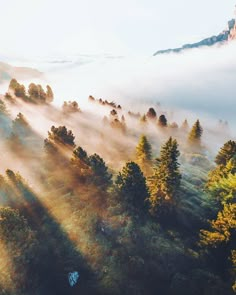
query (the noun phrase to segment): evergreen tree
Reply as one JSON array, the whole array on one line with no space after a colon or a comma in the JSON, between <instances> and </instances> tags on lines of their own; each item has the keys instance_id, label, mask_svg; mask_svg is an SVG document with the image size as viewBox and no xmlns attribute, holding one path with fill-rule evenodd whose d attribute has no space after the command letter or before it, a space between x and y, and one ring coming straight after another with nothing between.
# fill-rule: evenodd
<instances>
[{"instance_id":1,"label":"evergreen tree","mask_svg":"<svg viewBox=\"0 0 236 295\"><path fill-rule=\"evenodd\" d=\"M17 97L24 99L26 97L26 93L24 85L21 85L16 79L12 79L10 82L9 87L9 93L15 95Z\"/></svg>"},{"instance_id":2,"label":"evergreen tree","mask_svg":"<svg viewBox=\"0 0 236 295\"><path fill-rule=\"evenodd\" d=\"M218 165L223 165L225 166L230 159L236 156L236 141L229 140L229 141L224 144L224 145L220 150L215 159L215 163Z\"/></svg>"},{"instance_id":3,"label":"evergreen tree","mask_svg":"<svg viewBox=\"0 0 236 295\"><path fill-rule=\"evenodd\" d=\"M216 168L209 172L207 185L206 186L208 190L223 178L227 177L229 173L234 174L236 173L236 142L231 140L227 142L226 142L222 148L220 150L215 159L215 163L217 164Z\"/></svg>"},{"instance_id":4,"label":"evergreen tree","mask_svg":"<svg viewBox=\"0 0 236 295\"><path fill-rule=\"evenodd\" d=\"M116 180L116 186L119 193L123 201L124 201L128 208L132 208L143 209L145 206L145 201L147 198L149 194L148 193L148 189L146 185L146 180L139 166L134 162L131 161L126 163L122 170L118 175L118 176Z\"/></svg>"},{"instance_id":5,"label":"evergreen tree","mask_svg":"<svg viewBox=\"0 0 236 295\"><path fill-rule=\"evenodd\" d=\"M147 112L146 116L148 119L155 120L157 115L156 114L156 110L155 112L154 108L149 108L148 112Z\"/></svg>"},{"instance_id":6,"label":"evergreen tree","mask_svg":"<svg viewBox=\"0 0 236 295\"><path fill-rule=\"evenodd\" d=\"M160 115L159 119L158 120L158 126L163 127L167 127L167 120L165 116L166 115Z\"/></svg>"},{"instance_id":7,"label":"evergreen tree","mask_svg":"<svg viewBox=\"0 0 236 295\"><path fill-rule=\"evenodd\" d=\"M150 169L152 156L152 149L151 145L147 139L148 138L144 135L142 135L136 148L136 158L137 162L140 166L144 173L146 174L150 173Z\"/></svg>"},{"instance_id":8,"label":"evergreen tree","mask_svg":"<svg viewBox=\"0 0 236 295\"><path fill-rule=\"evenodd\" d=\"M46 94L41 85L37 85L33 83L32 82L29 86L28 91L29 96L31 101L37 103L45 103L46 101Z\"/></svg>"},{"instance_id":9,"label":"evergreen tree","mask_svg":"<svg viewBox=\"0 0 236 295\"><path fill-rule=\"evenodd\" d=\"M181 126L181 130L186 131L190 130L189 129L189 125L187 119L185 119Z\"/></svg>"},{"instance_id":10,"label":"evergreen tree","mask_svg":"<svg viewBox=\"0 0 236 295\"><path fill-rule=\"evenodd\" d=\"M48 84L46 87L47 91L46 89L46 102L51 103L53 101L54 97L54 96L53 92L50 86Z\"/></svg>"},{"instance_id":11,"label":"evergreen tree","mask_svg":"<svg viewBox=\"0 0 236 295\"><path fill-rule=\"evenodd\" d=\"M38 247L38 243L35 232L31 229L26 219L20 215L19 211L8 207L0 207L0 235L1 239L0 248L0 257L1 262L0 267L0 294L32 294L37 279L32 277L32 267ZM7 293L9 289L11 292Z\"/></svg>"},{"instance_id":12,"label":"evergreen tree","mask_svg":"<svg viewBox=\"0 0 236 295\"><path fill-rule=\"evenodd\" d=\"M74 168L74 172L77 178L81 181L86 182L84 181L89 179L87 178L93 174L89 165L89 158L86 151L81 147L79 145L73 152L73 154L71 160L72 167Z\"/></svg>"},{"instance_id":13,"label":"evergreen tree","mask_svg":"<svg viewBox=\"0 0 236 295\"><path fill-rule=\"evenodd\" d=\"M81 111L77 102L75 101L71 102L73 101L66 102L65 100L62 107L62 109L65 114L68 113L72 113L81 112Z\"/></svg>"},{"instance_id":14,"label":"evergreen tree","mask_svg":"<svg viewBox=\"0 0 236 295\"><path fill-rule=\"evenodd\" d=\"M4 101L0 99L0 116L8 116L9 114L8 110L7 109L6 105Z\"/></svg>"},{"instance_id":15,"label":"evergreen tree","mask_svg":"<svg viewBox=\"0 0 236 295\"><path fill-rule=\"evenodd\" d=\"M98 155L96 154L89 156L88 161L89 165L92 171L92 180L91 178L92 183L100 188L105 189L111 184L111 179L112 175L108 172L108 168L105 163L104 160Z\"/></svg>"},{"instance_id":16,"label":"evergreen tree","mask_svg":"<svg viewBox=\"0 0 236 295\"><path fill-rule=\"evenodd\" d=\"M12 121L12 133L17 136L21 137L21 138L24 142L24 139L25 137L30 135L31 131L32 131L28 122L24 115L21 113L19 113L15 119L15 120Z\"/></svg>"},{"instance_id":17,"label":"evergreen tree","mask_svg":"<svg viewBox=\"0 0 236 295\"><path fill-rule=\"evenodd\" d=\"M141 116L140 121L141 124L143 124L147 123L147 116L144 114L145 115Z\"/></svg>"},{"instance_id":18,"label":"evergreen tree","mask_svg":"<svg viewBox=\"0 0 236 295\"><path fill-rule=\"evenodd\" d=\"M151 177L149 182L150 186L150 198L149 198L151 213L155 214L164 215L170 211L176 203L177 199L178 191L180 186L181 176L179 168L178 158L180 154L178 148L177 140L173 140L171 136L168 141L162 146L159 159L157 159L157 165L154 169L154 175Z\"/></svg>"},{"instance_id":19,"label":"evergreen tree","mask_svg":"<svg viewBox=\"0 0 236 295\"><path fill-rule=\"evenodd\" d=\"M201 143L201 137L203 132L203 128L201 127L200 122L198 119L193 126L189 134L188 140L190 144L196 146L196 147L200 147Z\"/></svg>"},{"instance_id":20,"label":"evergreen tree","mask_svg":"<svg viewBox=\"0 0 236 295\"><path fill-rule=\"evenodd\" d=\"M51 128L51 132L48 132L48 136L49 140L53 141L54 143L63 144L69 146L74 147L75 145L74 141L75 137L72 132L71 130L66 130L68 129L64 126L60 126L58 127L52 126Z\"/></svg>"}]
</instances>

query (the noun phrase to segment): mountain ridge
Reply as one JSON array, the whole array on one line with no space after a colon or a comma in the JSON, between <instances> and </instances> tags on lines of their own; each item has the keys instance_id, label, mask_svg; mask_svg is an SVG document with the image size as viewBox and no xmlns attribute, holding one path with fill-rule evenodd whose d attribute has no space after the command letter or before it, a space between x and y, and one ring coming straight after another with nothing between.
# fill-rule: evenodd
<instances>
[{"instance_id":1,"label":"mountain ridge","mask_svg":"<svg viewBox=\"0 0 236 295\"><path fill-rule=\"evenodd\" d=\"M228 20L228 24L227 28L217 35L212 36L204 39L198 42L189 44L186 44L181 47L172 49L174 48L156 51L153 55L154 56L162 54L175 53L179 53L187 49L191 49L198 48L206 46L211 47L209 46L213 46L217 44L221 45L233 40L236 39L236 19L234 18L229 21Z\"/></svg>"}]
</instances>

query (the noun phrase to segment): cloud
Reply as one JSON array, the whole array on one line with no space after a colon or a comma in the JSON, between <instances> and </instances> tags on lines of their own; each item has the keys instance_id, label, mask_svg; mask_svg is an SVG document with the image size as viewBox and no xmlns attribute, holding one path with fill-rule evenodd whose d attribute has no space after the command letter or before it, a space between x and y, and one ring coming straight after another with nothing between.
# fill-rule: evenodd
<instances>
[{"instance_id":1,"label":"cloud","mask_svg":"<svg viewBox=\"0 0 236 295\"><path fill-rule=\"evenodd\" d=\"M95 58L88 64L70 66L65 69L59 68L48 75L48 79L54 87L59 104L66 98L71 99L76 99L82 104L87 101L87 97L91 94L98 98L101 97L127 103L131 105L137 105L137 102L144 103L160 102L165 106L179 108L192 111L198 114L226 120L229 120L232 124L236 124L235 110L236 106L236 89L235 85L236 75L236 41L224 46L190 50L180 54L172 54L153 57L108 59L107 57Z\"/></svg>"}]
</instances>

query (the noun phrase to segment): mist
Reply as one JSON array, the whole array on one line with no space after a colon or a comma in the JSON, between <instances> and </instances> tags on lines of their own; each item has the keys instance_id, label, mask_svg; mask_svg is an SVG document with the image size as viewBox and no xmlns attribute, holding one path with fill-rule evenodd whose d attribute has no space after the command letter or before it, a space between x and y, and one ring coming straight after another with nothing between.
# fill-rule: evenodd
<instances>
[{"instance_id":1,"label":"mist","mask_svg":"<svg viewBox=\"0 0 236 295\"><path fill-rule=\"evenodd\" d=\"M186 50L184 53L163 55L152 57L107 57L105 56L93 58L89 61L83 63L83 57L79 57L77 62L65 64L52 68L52 65L45 74L46 79L53 87L55 91L55 104L60 105L65 99L77 100L81 106L85 107L89 95L115 101L132 105L141 105L144 103L153 103L160 102L162 105L188 111L195 112L199 115L220 119L227 120L234 125L236 123L234 114L236 89L235 88L235 82L236 66L235 55L236 43L232 42L223 46L208 48Z\"/></svg>"}]
</instances>

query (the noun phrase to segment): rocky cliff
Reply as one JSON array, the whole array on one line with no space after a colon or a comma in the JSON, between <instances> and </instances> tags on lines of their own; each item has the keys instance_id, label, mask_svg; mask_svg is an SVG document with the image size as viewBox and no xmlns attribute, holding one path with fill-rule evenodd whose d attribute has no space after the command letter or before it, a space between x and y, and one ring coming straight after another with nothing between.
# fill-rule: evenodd
<instances>
[{"instance_id":1,"label":"rocky cliff","mask_svg":"<svg viewBox=\"0 0 236 295\"><path fill-rule=\"evenodd\" d=\"M236 20L234 19L233 19L228 22L228 24L226 30L223 31L219 34L215 36L210 37L202 40L196 43L190 44L186 44L179 48L162 50L158 51L155 54L154 52L154 56L156 55L170 53L176 53L181 52L184 50L193 48L197 48L205 46L212 46L218 44L223 44L234 39L236 39Z\"/></svg>"}]
</instances>

